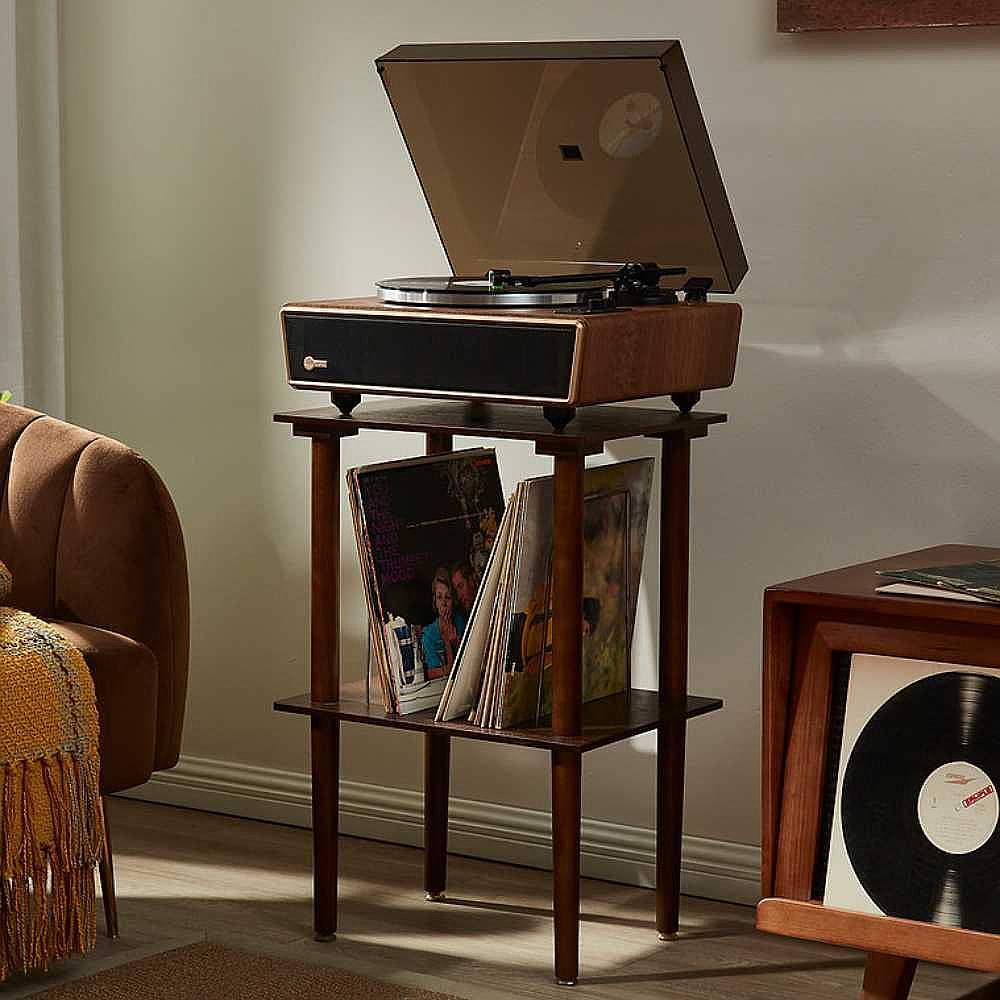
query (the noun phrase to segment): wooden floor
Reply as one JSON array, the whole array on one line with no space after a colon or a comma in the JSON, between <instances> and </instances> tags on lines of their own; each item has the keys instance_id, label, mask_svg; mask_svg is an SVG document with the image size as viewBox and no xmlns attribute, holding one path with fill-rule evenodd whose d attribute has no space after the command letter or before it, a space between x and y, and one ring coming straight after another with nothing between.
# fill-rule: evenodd
<instances>
[{"instance_id":1,"label":"wooden floor","mask_svg":"<svg viewBox=\"0 0 1000 1000\"><path fill-rule=\"evenodd\" d=\"M29 996L56 983L169 948L204 939L250 950L343 967L368 976L480 1000L503 997L560 998L726 998L855 997L859 994L863 958L857 953L764 936L753 930L753 909L689 898L682 902L680 940L660 944L654 929L652 891L591 880L584 880L580 983L571 991L554 985L551 975L552 934L549 875L543 872L455 857L450 859L448 902L428 904L422 896L422 854L414 849L349 838L341 839L341 926L337 941L321 945L311 940L310 834L303 830L123 800L111 802L122 936L116 943L101 937L96 955L67 963L46 976L16 979L0 987L0 1000ZM972 994L989 981L983 975L921 965L912 994L913 1000L997 996L992 990Z\"/></svg>"}]
</instances>

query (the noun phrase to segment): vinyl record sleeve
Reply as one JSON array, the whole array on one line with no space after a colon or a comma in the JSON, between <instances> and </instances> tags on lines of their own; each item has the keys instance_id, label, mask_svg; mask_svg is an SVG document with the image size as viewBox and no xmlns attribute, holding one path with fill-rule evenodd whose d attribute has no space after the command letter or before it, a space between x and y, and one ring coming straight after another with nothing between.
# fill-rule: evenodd
<instances>
[{"instance_id":1,"label":"vinyl record sleeve","mask_svg":"<svg viewBox=\"0 0 1000 1000\"><path fill-rule=\"evenodd\" d=\"M511 545L511 536L515 526L520 499L520 483L508 504L501 519L496 540L492 548L481 585L478 590L470 618L470 625L465 631L453 668L448 679L435 716L435 722L450 721L467 715L478 698L487 641L491 633L485 629L471 627L481 614L491 615L498 599L499 589L503 583L502 574L504 560Z\"/></svg>"},{"instance_id":2,"label":"vinyl record sleeve","mask_svg":"<svg viewBox=\"0 0 1000 1000\"><path fill-rule=\"evenodd\" d=\"M521 481L509 502L486 574L436 718L442 721L458 718L468 710L468 722L490 729L539 724L551 711L551 622L552 576L553 478L549 476ZM652 481L653 460L640 459L588 468L584 474L584 602L581 611L581 628L584 632L582 696L585 702L629 691L631 638L635 623Z\"/></svg>"},{"instance_id":3,"label":"vinyl record sleeve","mask_svg":"<svg viewBox=\"0 0 1000 1000\"><path fill-rule=\"evenodd\" d=\"M356 534L385 707L401 714L437 707L470 613L462 596L473 602L504 510L504 501L494 449L472 449L365 466L348 471L348 481ZM399 669L411 659L401 652L412 650L412 669Z\"/></svg>"},{"instance_id":4,"label":"vinyl record sleeve","mask_svg":"<svg viewBox=\"0 0 1000 1000\"><path fill-rule=\"evenodd\" d=\"M850 670L823 903L837 908L991 931L990 899L995 881L994 858L1000 847L1000 819L995 782L1000 776L1000 757L996 743L975 736L993 727L973 710L963 710L944 722L945 738L925 724L947 714L947 706L935 694L936 689L951 690L963 684L989 690L991 704L1000 697L1000 670L867 654L853 654ZM904 703L919 710L902 719L898 710ZM970 885L976 898L962 900ZM889 869L906 875L886 879ZM882 801L875 789L889 789ZM928 896L928 885L938 887Z\"/></svg>"}]
</instances>

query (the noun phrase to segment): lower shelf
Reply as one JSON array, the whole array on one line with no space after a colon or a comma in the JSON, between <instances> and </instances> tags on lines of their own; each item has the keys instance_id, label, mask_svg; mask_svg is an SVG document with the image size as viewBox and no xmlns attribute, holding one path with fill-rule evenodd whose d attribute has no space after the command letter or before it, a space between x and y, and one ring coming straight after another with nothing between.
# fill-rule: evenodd
<instances>
[{"instance_id":1,"label":"lower shelf","mask_svg":"<svg viewBox=\"0 0 1000 1000\"><path fill-rule=\"evenodd\" d=\"M618 695L585 704L583 708L583 726L580 736L558 736L548 727L505 729L485 729L462 722L437 723L433 721L434 711L429 710L401 716L389 714L379 705L342 701L327 703L313 702L307 694L274 702L276 711L305 715L334 717L344 721L385 726L398 729L445 733L454 736L546 749L568 750L581 753L656 729L662 721L684 720L715 711L723 707L722 699L689 695L684 711L661 710L658 692L632 688L630 698Z\"/></svg>"},{"instance_id":2,"label":"lower shelf","mask_svg":"<svg viewBox=\"0 0 1000 1000\"><path fill-rule=\"evenodd\" d=\"M1000 972L1000 936L979 932L877 915L864 914L827 907L819 903L767 897L758 904L756 924L759 930L796 938L927 961L985 972Z\"/></svg>"}]
</instances>

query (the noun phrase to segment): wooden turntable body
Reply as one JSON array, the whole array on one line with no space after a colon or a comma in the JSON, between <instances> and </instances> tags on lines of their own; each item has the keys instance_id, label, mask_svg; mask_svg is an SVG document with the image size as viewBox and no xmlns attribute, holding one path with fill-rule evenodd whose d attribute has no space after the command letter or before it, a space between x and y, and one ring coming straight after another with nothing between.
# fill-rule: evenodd
<instances>
[{"instance_id":1,"label":"wooden turntable body","mask_svg":"<svg viewBox=\"0 0 1000 1000\"><path fill-rule=\"evenodd\" d=\"M565 408L667 395L696 399L701 390L727 387L733 383L742 311L737 303L698 302L643 306L593 313L553 309L467 309L390 305L373 298L289 303L280 311L288 380L296 388L327 390L337 394L362 393L526 403Z\"/></svg>"}]
</instances>

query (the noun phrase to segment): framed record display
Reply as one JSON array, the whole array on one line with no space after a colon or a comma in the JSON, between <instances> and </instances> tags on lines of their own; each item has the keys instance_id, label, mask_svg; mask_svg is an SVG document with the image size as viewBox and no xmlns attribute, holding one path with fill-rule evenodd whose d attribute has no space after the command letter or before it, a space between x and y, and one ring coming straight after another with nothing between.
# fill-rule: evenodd
<instances>
[{"instance_id":1,"label":"framed record display","mask_svg":"<svg viewBox=\"0 0 1000 1000\"><path fill-rule=\"evenodd\" d=\"M954 782L961 770L970 796L1000 780L1000 713L1000 678L1000 643L977 636L821 620L812 628L794 680L796 712L789 720L775 870L768 872L775 897L818 901L837 908L886 915L896 909L900 918L972 928L970 923L949 922L947 908L899 906L890 889L887 896L865 873L879 841L871 848L857 840L878 829L886 847L887 866L894 861L894 850L920 865L935 857L945 880L945 897L962 878L948 874L945 844L953 844L955 873L1000 846L1000 835L985 817L999 797L987 791L964 816L982 824L986 840L980 845L973 834L939 829L928 813L927 796ZM907 818L912 849L901 850L903 794L896 786L905 786ZM989 718L998 734L996 757L983 727L978 719ZM918 666L887 666L890 660L905 661ZM865 786L881 789L867 799ZM957 747L952 737L957 730L963 743ZM910 685L940 675L912 690ZM845 841L837 847L838 828ZM921 837L937 850L925 849ZM849 819L843 821L844 798Z\"/></svg>"},{"instance_id":2,"label":"framed record display","mask_svg":"<svg viewBox=\"0 0 1000 1000\"><path fill-rule=\"evenodd\" d=\"M965 563L1000 557L1000 549L960 545L943 545L839 568L768 587L764 595L761 893L756 922L760 931L866 952L862 996L906 1000L919 961L1000 974L1000 793L1000 606L880 592L882 569Z\"/></svg>"},{"instance_id":3,"label":"framed record display","mask_svg":"<svg viewBox=\"0 0 1000 1000\"><path fill-rule=\"evenodd\" d=\"M1000 0L778 0L777 13L779 32L795 32L815 30L944 26L1000 25Z\"/></svg>"},{"instance_id":4,"label":"framed record display","mask_svg":"<svg viewBox=\"0 0 1000 1000\"><path fill-rule=\"evenodd\" d=\"M996 782L1000 777L1000 669L858 653L851 657L842 714L835 693L829 744L837 768L823 903L838 908L1000 934L1000 888L994 875L1000 866L1000 815Z\"/></svg>"}]
</instances>

